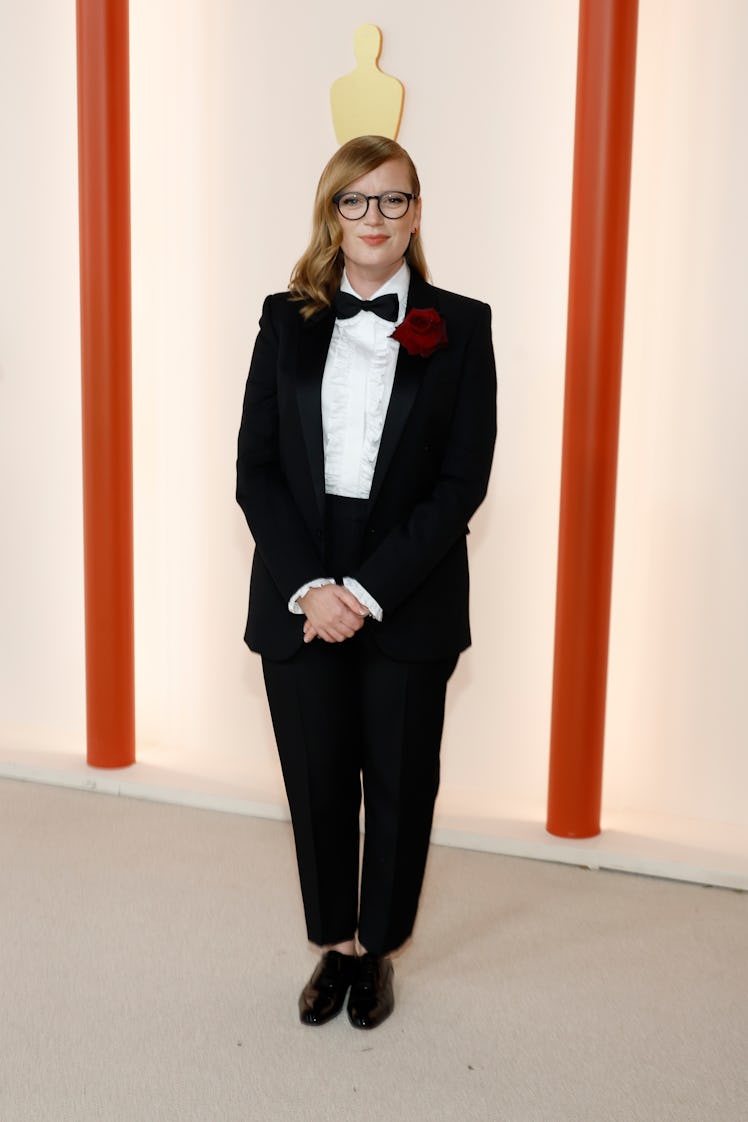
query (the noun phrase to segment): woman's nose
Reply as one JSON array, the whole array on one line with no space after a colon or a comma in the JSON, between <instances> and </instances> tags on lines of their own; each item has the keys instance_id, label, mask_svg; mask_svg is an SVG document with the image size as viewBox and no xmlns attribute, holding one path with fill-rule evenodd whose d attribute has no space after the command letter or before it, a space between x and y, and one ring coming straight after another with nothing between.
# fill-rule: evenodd
<instances>
[{"instance_id":1,"label":"woman's nose","mask_svg":"<svg viewBox=\"0 0 748 1122\"><path fill-rule=\"evenodd\" d=\"M384 218L379 210L378 204L376 199L371 199L364 219L366 224L369 225L379 226L384 222Z\"/></svg>"}]
</instances>

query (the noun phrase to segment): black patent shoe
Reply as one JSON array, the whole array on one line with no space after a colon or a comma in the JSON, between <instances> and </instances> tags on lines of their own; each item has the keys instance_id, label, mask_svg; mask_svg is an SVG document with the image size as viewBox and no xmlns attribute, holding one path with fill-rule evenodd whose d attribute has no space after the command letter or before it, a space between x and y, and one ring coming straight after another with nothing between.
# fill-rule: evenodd
<instances>
[{"instance_id":1,"label":"black patent shoe","mask_svg":"<svg viewBox=\"0 0 748 1122\"><path fill-rule=\"evenodd\" d=\"M349 1020L354 1027L365 1029L375 1028L391 1014L394 1008L393 976L394 972L391 960L386 956L378 956L367 953L358 959L356 965L356 975L352 983L348 1006Z\"/></svg>"},{"instance_id":2,"label":"black patent shoe","mask_svg":"<svg viewBox=\"0 0 748 1122\"><path fill-rule=\"evenodd\" d=\"M331 950L323 955L301 994L299 1001L300 1021L308 1025L322 1025L337 1015L343 1007L346 995L355 975L357 960L356 955L347 955Z\"/></svg>"}]
</instances>

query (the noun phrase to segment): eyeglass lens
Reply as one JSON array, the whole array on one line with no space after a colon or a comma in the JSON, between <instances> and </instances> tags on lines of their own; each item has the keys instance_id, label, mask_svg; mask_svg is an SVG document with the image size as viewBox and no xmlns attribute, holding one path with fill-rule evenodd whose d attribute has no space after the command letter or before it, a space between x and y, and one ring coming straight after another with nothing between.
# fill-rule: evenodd
<instances>
[{"instance_id":1,"label":"eyeglass lens","mask_svg":"<svg viewBox=\"0 0 748 1122\"><path fill-rule=\"evenodd\" d=\"M384 217L393 218L402 217L408 209L411 196L405 193L396 191L391 191L378 196L372 196L371 200L376 199L379 210ZM351 219L361 218L368 210L370 199L362 193L356 192L348 192L337 198L337 207L342 216Z\"/></svg>"}]
</instances>

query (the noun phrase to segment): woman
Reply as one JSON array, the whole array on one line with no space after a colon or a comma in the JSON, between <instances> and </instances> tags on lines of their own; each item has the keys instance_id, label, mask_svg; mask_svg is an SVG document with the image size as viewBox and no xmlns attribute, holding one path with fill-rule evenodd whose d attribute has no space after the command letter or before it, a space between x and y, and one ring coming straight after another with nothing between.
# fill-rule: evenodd
<instances>
[{"instance_id":1,"label":"woman","mask_svg":"<svg viewBox=\"0 0 748 1122\"><path fill-rule=\"evenodd\" d=\"M430 286L420 238L421 202L417 172L407 152L390 139L366 135L342 145L322 172L315 202L311 243L294 270L288 291L266 298L247 383L238 449L237 495L255 542L246 642L262 655L265 683L292 817L308 937L325 950L298 1003L303 1024L321 1025L340 1012L350 988L348 1016L355 1027L374 1028L394 1009L392 953L408 939L415 921L439 780L439 756L446 686L460 652L469 645L466 525L486 493L495 437L495 373L488 306ZM363 780L365 839L359 888L359 817Z\"/></svg>"}]
</instances>

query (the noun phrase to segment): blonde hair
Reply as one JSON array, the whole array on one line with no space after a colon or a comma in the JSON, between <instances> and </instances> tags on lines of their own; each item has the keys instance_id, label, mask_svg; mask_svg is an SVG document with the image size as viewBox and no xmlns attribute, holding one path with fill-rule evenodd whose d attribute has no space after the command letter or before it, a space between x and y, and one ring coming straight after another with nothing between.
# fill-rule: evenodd
<instances>
[{"instance_id":1,"label":"blonde hair","mask_svg":"<svg viewBox=\"0 0 748 1122\"><path fill-rule=\"evenodd\" d=\"M379 136L360 136L342 145L329 161L320 178L314 203L311 238L308 247L293 269L289 285L292 298L306 303L300 312L305 319L330 306L342 279L344 260L340 248L342 240L341 220L333 198L342 189L388 160L402 160L408 168L413 195L420 196L420 185L416 169L408 153L393 140ZM429 276L419 234L415 232L404 255L409 267L427 281Z\"/></svg>"}]
</instances>

